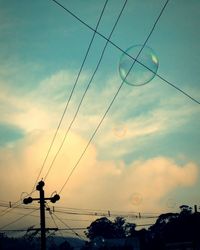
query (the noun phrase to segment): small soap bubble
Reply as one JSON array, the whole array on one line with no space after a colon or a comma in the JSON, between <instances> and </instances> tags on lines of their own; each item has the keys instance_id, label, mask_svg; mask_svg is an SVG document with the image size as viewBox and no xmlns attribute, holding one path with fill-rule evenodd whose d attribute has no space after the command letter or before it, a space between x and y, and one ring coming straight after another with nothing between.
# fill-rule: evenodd
<instances>
[{"instance_id":1,"label":"small soap bubble","mask_svg":"<svg viewBox=\"0 0 200 250\"><path fill-rule=\"evenodd\" d=\"M176 200L173 198L169 198L166 203L167 208L171 209L176 207Z\"/></svg>"},{"instance_id":2,"label":"small soap bubble","mask_svg":"<svg viewBox=\"0 0 200 250\"><path fill-rule=\"evenodd\" d=\"M133 193L131 196L131 201L132 205L135 205L136 206L141 204L143 199L142 200L142 195L139 193Z\"/></svg>"},{"instance_id":3,"label":"small soap bubble","mask_svg":"<svg viewBox=\"0 0 200 250\"><path fill-rule=\"evenodd\" d=\"M113 132L115 136L116 137L120 139L121 138L125 137L125 136L127 132L127 128L123 125L119 125L113 128Z\"/></svg>"},{"instance_id":4,"label":"small soap bubble","mask_svg":"<svg viewBox=\"0 0 200 250\"><path fill-rule=\"evenodd\" d=\"M140 86L146 84L152 80L155 76L157 72L159 63L158 58L155 53L151 48L146 46L142 49L143 45L137 45L129 48L125 51L127 53L123 53L120 59L119 66L119 72L121 79L127 83L128 84L134 86ZM133 60L137 58L137 61ZM139 55L138 57L138 53L140 53Z\"/></svg>"}]
</instances>

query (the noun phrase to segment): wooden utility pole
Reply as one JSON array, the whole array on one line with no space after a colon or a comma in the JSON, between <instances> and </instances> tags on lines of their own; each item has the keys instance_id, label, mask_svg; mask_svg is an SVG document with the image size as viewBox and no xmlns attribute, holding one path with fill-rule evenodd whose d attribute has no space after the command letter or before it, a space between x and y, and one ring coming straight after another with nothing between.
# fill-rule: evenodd
<instances>
[{"instance_id":1,"label":"wooden utility pole","mask_svg":"<svg viewBox=\"0 0 200 250\"><path fill-rule=\"evenodd\" d=\"M57 194L56 193L53 197L47 198L45 198L44 190L43 188L45 184L43 181L40 181L36 187L36 190L40 192L39 193L40 197L39 198L35 198L29 197L24 199L23 202L24 204L28 204L35 200L40 202L40 223L41 241L41 250L46 250L46 235L45 218L45 202L46 200L50 200L53 204L54 203L60 199L60 196ZM55 230L54 228L53 230ZM49 231L49 228L48 229Z\"/></svg>"}]
</instances>

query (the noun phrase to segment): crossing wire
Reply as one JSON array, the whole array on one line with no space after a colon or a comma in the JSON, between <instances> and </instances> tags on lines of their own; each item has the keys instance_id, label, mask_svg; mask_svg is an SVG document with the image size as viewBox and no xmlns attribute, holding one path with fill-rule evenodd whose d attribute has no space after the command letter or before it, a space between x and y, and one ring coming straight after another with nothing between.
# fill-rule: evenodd
<instances>
[{"instance_id":1,"label":"crossing wire","mask_svg":"<svg viewBox=\"0 0 200 250\"><path fill-rule=\"evenodd\" d=\"M51 218L53 221L53 222L57 229L58 229L58 226L55 220L51 211L49 213L51 217ZM64 237L63 233L60 231L59 232L61 237Z\"/></svg>"},{"instance_id":2,"label":"crossing wire","mask_svg":"<svg viewBox=\"0 0 200 250\"><path fill-rule=\"evenodd\" d=\"M9 213L15 208L19 207L20 206L22 202L21 203L21 199L20 199L13 204L12 205L11 207L8 206L7 208L0 212L2 212L0 215L1 217ZM26 195L25 197L29 196L35 192L34 189L31 193Z\"/></svg>"},{"instance_id":3,"label":"crossing wire","mask_svg":"<svg viewBox=\"0 0 200 250\"><path fill-rule=\"evenodd\" d=\"M23 215L23 216L20 217L11 222L8 223L0 228L0 230L1 230L9 226L10 225L14 224L15 223L28 216L29 215L30 215L36 211L37 210L39 209L37 208L28 213Z\"/></svg>"},{"instance_id":4,"label":"crossing wire","mask_svg":"<svg viewBox=\"0 0 200 250\"><path fill-rule=\"evenodd\" d=\"M35 183L33 187L33 191L35 187L43 170L46 163L48 157L50 153L56 138L61 125L65 115L68 109L69 104L71 100L76 87L78 82L84 66L90 50L92 45L98 28L103 15L107 5L108 1L109 0L106 0L104 4L103 8L101 12L93 34L88 47L85 54L84 58L81 65L75 81L69 97L65 106L64 110L62 114L56 130L45 157L43 163L41 167Z\"/></svg>"},{"instance_id":5,"label":"crossing wire","mask_svg":"<svg viewBox=\"0 0 200 250\"><path fill-rule=\"evenodd\" d=\"M66 227L68 228L58 228L58 231L69 231L74 230L78 231L80 230L84 230L88 229L88 227L84 227L70 228ZM4 230L0 230L2 232L27 232L28 229L6 229ZM155 224L150 223L152 224L136 224L136 227L151 226Z\"/></svg>"},{"instance_id":6,"label":"crossing wire","mask_svg":"<svg viewBox=\"0 0 200 250\"><path fill-rule=\"evenodd\" d=\"M82 240L84 240L82 236L81 236L72 228L65 222L60 219L56 214L53 215L64 225L71 231L79 238Z\"/></svg>"},{"instance_id":7,"label":"crossing wire","mask_svg":"<svg viewBox=\"0 0 200 250\"><path fill-rule=\"evenodd\" d=\"M85 90L77 108L73 118L69 126L61 143L60 146L55 155L45 176L44 179L45 181L50 171L51 170L53 165L56 160L58 155L64 144L68 134L73 124L74 123L77 116L81 107L83 101L90 86L98 70L103 58L104 54L109 43L107 40L106 43L103 49L100 57L96 67ZM108 39L110 39L115 29L122 14L127 3L127 0L125 0L125 1L117 18L113 27L111 31Z\"/></svg>"},{"instance_id":8,"label":"crossing wire","mask_svg":"<svg viewBox=\"0 0 200 250\"><path fill-rule=\"evenodd\" d=\"M97 34L101 37L106 40L113 46L126 55L131 59L147 69L153 73L159 78L166 83L177 90L190 99L194 102L198 104L200 104L200 101L199 101L187 93L183 90L178 87L174 84L169 81L165 78L160 75L156 72L155 72L147 66L144 64L140 62L140 61L133 57L124 50L119 46L115 43L111 41L111 40L101 33L97 31L96 30L96 34ZM76 15L71 11L68 9L63 5L56 0L51 0L63 9L80 22L89 29L93 31L94 31L94 28L82 20Z\"/></svg>"},{"instance_id":9,"label":"crossing wire","mask_svg":"<svg viewBox=\"0 0 200 250\"><path fill-rule=\"evenodd\" d=\"M108 209L96 209L82 208L78 208L62 206L49 206L50 204L46 205L51 211L51 209L55 212L62 212L67 214L82 215L90 215L107 216L111 215L117 217L123 216L127 217L130 216L139 217L143 218L143 215L145 218L150 216L151 215L157 217L158 217L160 213L151 212L131 211L123 211ZM17 209L32 210L38 208L38 206L34 205L25 205L27 206L23 206L13 207ZM6 205L4 204L8 204L8 201L2 201L2 203L0 203L0 207L5 207ZM139 215L140 213L140 217Z\"/></svg>"},{"instance_id":10,"label":"crossing wire","mask_svg":"<svg viewBox=\"0 0 200 250\"><path fill-rule=\"evenodd\" d=\"M157 218L159 217L158 213L157 215L149 215L152 213L146 213L136 212L132 213L126 212L115 212L110 210L109 212L110 212L109 214L105 212L98 212L97 210L85 212L80 209L80 211L71 211L64 209L62 209L55 207L54 206L53 211L54 213L58 213L63 214L74 216L83 216L102 217L123 217L129 219L148 219ZM21 207L22 208L17 207L17 209L25 209L32 210L35 208L31 208ZM68 219L71 221L92 221L90 220L82 220ZM39 215L30 215L37 218L39 218ZM19 215L26 215L24 214L17 212ZM15 213L16 213L16 211L14 211Z\"/></svg>"},{"instance_id":11,"label":"crossing wire","mask_svg":"<svg viewBox=\"0 0 200 250\"><path fill-rule=\"evenodd\" d=\"M91 209L78 208L60 207L55 206L51 207L46 205L47 206L49 211L53 211L54 213L58 213L71 215L84 216L107 217L121 217L139 219L159 218L159 213L145 212L146 213L140 212L134 212L132 211L130 212L110 210L105 210L95 209L97 210ZM27 206L15 207L17 209L32 210L38 208L35 206L31 206L25 205ZM92 221L90 220L76 220L79 221ZM32 215L30 216L39 217L38 215L37 215ZM25 214L17 213L20 215L24 215ZM1 203L0 205L1 207Z\"/></svg>"},{"instance_id":12,"label":"crossing wire","mask_svg":"<svg viewBox=\"0 0 200 250\"><path fill-rule=\"evenodd\" d=\"M5 209L2 211L0 212L2 212L0 216L2 217L3 216L11 212L13 209L18 207L19 205L20 207L20 201L22 200L20 200L16 202L11 206L13 207L9 207L9 206Z\"/></svg>"},{"instance_id":13,"label":"crossing wire","mask_svg":"<svg viewBox=\"0 0 200 250\"><path fill-rule=\"evenodd\" d=\"M71 177L73 173L77 167L83 157L89 146L96 134L104 120L111 107L112 106L120 91L123 86L126 79L129 73L132 69L136 61L141 53L143 49L146 45L155 28L163 13L166 7L169 2L169 0L167 0L161 10L156 20L153 25L152 29L150 30L149 34L146 39L142 46L142 47L137 55L136 60L133 61L132 65L127 73L120 86L115 94L108 107L106 111L102 117L98 125L90 138L90 139L87 144L79 158L76 163L72 169L65 182L61 188L59 192L59 194L61 193Z\"/></svg>"}]
</instances>

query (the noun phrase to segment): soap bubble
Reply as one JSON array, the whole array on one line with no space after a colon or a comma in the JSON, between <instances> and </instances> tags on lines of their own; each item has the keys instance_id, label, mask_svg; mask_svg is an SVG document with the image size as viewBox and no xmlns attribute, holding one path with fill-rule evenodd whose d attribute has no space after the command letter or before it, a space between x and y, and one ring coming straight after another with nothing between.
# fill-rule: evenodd
<instances>
[{"instance_id":1,"label":"soap bubble","mask_svg":"<svg viewBox=\"0 0 200 250\"><path fill-rule=\"evenodd\" d=\"M136 206L141 204L143 200L142 195L141 194L136 192L137 193L133 193L131 196L131 201L132 205L136 205Z\"/></svg>"},{"instance_id":2,"label":"soap bubble","mask_svg":"<svg viewBox=\"0 0 200 250\"><path fill-rule=\"evenodd\" d=\"M176 205L176 200L173 198L169 198L166 203L167 207L167 208L171 209L176 207L177 203Z\"/></svg>"},{"instance_id":3,"label":"soap bubble","mask_svg":"<svg viewBox=\"0 0 200 250\"><path fill-rule=\"evenodd\" d=\"M127 132L127 127L126 129L125 125L121 124L118 124L117 126L113 128L113 132L115 136L115 137L120 138L124 138Z\"/></svg>"},{"instance_id":4,"label":"soap bubble","mask_svg":"<svg viewBox=\"0 0 200 250\"><path fill-rule=\"evenodd\" d=\"M119 72L120 76L127 84L135 86L140 86L146 84L152 80L155 76L157 72L159 63L158 58L154 52L150 47L145 46L143 50L141 45L137 45L131 47L126 50L127 55L123 53L120 59L119 68ZM138 59L137 56L141 49L142 50L140 54L138 57ZM127 54L128 54L133 58L130 58ZM136 57L138 61L133 60L136 59Z\"/></svg>"}]
</instances>

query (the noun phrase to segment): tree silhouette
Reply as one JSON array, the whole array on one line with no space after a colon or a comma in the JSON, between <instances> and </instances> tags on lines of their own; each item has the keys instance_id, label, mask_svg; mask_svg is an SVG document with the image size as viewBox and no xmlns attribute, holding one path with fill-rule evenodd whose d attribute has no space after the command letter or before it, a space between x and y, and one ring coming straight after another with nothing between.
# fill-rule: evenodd
<instances>
[{"instance_id":1,"label":"tree silhouette","mask_svg":"<svg viewBox=\"0 0 200 250\"><path fill-rule=\"evenodd\" d=\"M124 238L126 235L126 222L124 218L122 217L116 217L113 223L114 231L114 238Z\"/></svg>"},{"instance_id":2,"label":"tree silhouette","mask_svg":"<svg viewBox=\"0 0 200 250\"><path fill-rule=\"evenodd\" d=\"M126 220L122 217L116 217L114 221L115 222L110 221L108 218L104 217L103 217L99 219L98 219L91 223L92 224L88 227L86 232L85 233L87 237L91 240L92 240L95 238L100 237L106 239L123 238L127 237L134 236L136 231L135 230L136 225L132 223L126 223Z\"/></svg>"},{"instance_id":3,"label":"tree silhouette","mask_svg":"<svg viewBox=\"0 0 200 250\"><path fill-rule=\"evenodd\" d=\"M85 232L86 236L91 240L92 240L97 237L101 237L106 239L111 238L113 238L115 235L115 231L113 223L108 219L105 217L101 217L103 218L98 219L91 223L91 225L86 229L89 230Z\"/></svg>"},{"instance_id":4,"label":"tree silhouette","mask_svg":"<svg viewBox=\"0 0 200 250\"><path fill-rule=\"evenodd\" d=\"M165 244L167 243L182 242L192 242L192 244L196 245L198 241L198 236L197 234L200 230L200 213L196 212L197 213L192 213L192 208L186 205L182 205L181 207L180 205L181 212L179 213L169 213L160 215L157 220L155 224L149 228L150 241L151 249L157 250L158 249L160 250L165 248Z\"/></svg>"},{"instance_id":5,"label":"tree silhouette","mask_svg":"<svg viewBox=\"0 0 200 250\"><path fill-rule=\"evenodd\" d=\"M59 245L59 250L73 250L74 249L70 244L69 242L65 240L64 242Z\"/></svg>"}]
</instances>

